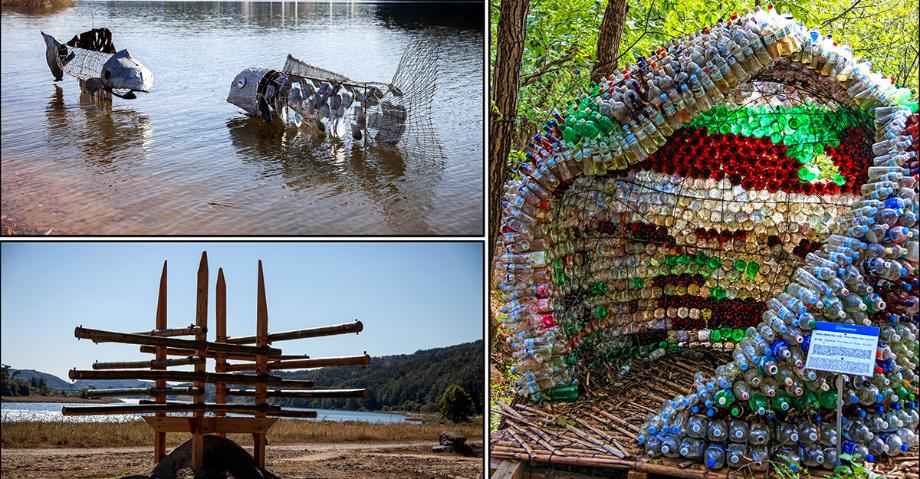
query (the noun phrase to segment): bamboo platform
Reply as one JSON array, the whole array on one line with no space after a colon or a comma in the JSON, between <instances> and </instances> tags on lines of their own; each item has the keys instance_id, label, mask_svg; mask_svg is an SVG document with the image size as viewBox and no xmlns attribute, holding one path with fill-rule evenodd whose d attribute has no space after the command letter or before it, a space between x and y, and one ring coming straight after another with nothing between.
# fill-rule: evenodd
<instances>
[{"instance_id":1,"label":"bamboo platform","mask_svg":"<svg viewBox=\"0 0 920 479\"><path fill-rule=\"evenodd\" d=\"M509 404L493 402L493 412L501 416L499 429L491 434L490 443L492 478L569 478L622 476L637 479L649 474L690 479L768 477L779 477L767 472L754 471L749 468L709 470L699 463L685 459L648 459L635 439L647 415L658 410L662 401L691 391L693 373L699 371L711 377L716 366L725 362L727 353L699 349L672 354L652 363L633 359L631 372L621 378L607 377L587 378L589 392L572 403L555 402L535 404L522 399ZM888 479L917 478L919 465L916 450L907 455L884 459L869 466L874 472L885 475ZM815 477L830 476L830 470L810 470ZM610 376L614 376L617 369L612 367Z\"/></svg>"}]
</instances>

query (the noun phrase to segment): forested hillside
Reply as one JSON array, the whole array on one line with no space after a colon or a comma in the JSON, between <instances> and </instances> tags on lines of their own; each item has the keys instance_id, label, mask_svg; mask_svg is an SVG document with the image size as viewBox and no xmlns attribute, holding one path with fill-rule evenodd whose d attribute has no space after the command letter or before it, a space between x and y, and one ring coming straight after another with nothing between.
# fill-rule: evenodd
<instances>
[{"instance_id":1,"label":"forested hillside","mask_svg":"<svg viewBox=\"0 0 920 479\"><path fill-rule=\"evenodd\" d=\"M317 388L370 388L371 394L368 400L354 399L290 400L282 404L301 407L379 410L383 408L416 411L424 407L426 411L435 411L438 398L450 384L459 384L476 402L477 409L481 409L484 391L483 376L483 340L448 347L418 351L412 354L388 356L373 358L368 368L344 367L282 373L286 378L314 380Z\"/></svg>"}]
</instances>

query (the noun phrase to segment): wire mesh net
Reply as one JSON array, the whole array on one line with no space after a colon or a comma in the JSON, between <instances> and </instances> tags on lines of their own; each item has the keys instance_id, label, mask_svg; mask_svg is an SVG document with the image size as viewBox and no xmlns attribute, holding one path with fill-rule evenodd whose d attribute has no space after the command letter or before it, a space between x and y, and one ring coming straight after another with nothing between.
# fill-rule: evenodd
<instances>
[{"instance_id":1,"label":"wire mesh net","mask_svg":"<svg viewBox=\"0 0 920 479\"><path fill-rule=\"evenodd\" d=\"M350 93L344 104L338 105L338 113L333 109L324 120L324 110L315 113L325 131L342 138L350 136L355 140L367 142L372 140L378 143L397 147L404 155L429 160L443 160L443 151L433 124L431 106L436 89L438 70L438 63L441 41L439 37L429 35L416 40L407 47L398 65L390 83L354 81L345 76L310 64L289 54L282 71L298 83L307 101L319 94L321 88L331 87L336 92L344 90ZM314 114L308 107L307 116Z\"/></svg>"},{"instance_id":2,"label":"wire mesh net","mask_svg":"<svg viewBox=\"0 0 920 479\"><path fill-rule=\"evenodd\" d=\"M65 46L67 53L63 69L65 73L81 80L86 80L90 78L98 78L101 74L103 66L113 55L110 53L106 53L79 48Z\"/></svg>"}]
</instances>

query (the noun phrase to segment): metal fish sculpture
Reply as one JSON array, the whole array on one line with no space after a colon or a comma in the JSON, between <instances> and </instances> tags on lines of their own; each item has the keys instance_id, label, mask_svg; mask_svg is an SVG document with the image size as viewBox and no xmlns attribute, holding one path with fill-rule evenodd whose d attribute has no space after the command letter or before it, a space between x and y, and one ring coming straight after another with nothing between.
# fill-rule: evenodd
<instances>
[{"instance_id":1,"label":"metal fish sculpture","mask_svg":"<svg viewBox=\"0 0 920 479\"><path fill-rule=\"evenodd\" d=\"M111 33L107 28L93 29L76 36L66 43L62 43L50 35L41 32L46 45L46 60L56 82L62 80L65 73L80 80L82 89L90 93L104 91L125 99L136 99L134 92L149 92L153 84L153 75L149 70L131 56L127 50L116 51L111 39Z\"/></svg>"},{"instance_id":2,"label":"metal fish sculpture","mask_svg":"<svg viewBox=\"0 0 920 479\"><path fill-rule=\"evenodd\" d=\"M356 140L369 139L388 144L406 143L406 131L412 129L411 136L417 140L436 142L433 128L430 122L430 106L435 88L438 46L419 42L407 47L391 82L360 82L351 80L345 76L306 63L289 54L282 70L252 67L244 70L233 79L227 101L243 110L249 116L261 117L271 125L278 118L283 124L300 126L307 123L336 137L341 137L348 133Z\"/></svg>"}]
</instances>

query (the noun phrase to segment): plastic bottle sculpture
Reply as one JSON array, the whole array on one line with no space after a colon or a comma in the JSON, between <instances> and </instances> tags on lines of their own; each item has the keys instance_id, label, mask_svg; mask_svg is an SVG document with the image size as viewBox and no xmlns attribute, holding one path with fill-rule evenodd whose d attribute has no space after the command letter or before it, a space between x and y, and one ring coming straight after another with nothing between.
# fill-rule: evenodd
<instances>
[{"instance_id":1,"label":"plastic bottle sculpture","mask_svg":"<svg viewBox=\"0 0 920 479\"><path fill-rule=\"evenodd\" d=\"M515 355L518 392L536 401L577 399L579 370L636 356L654 360L679 347L703 345L731 352L731 361L719 367L714 377L695 376L695 392L665 402L658 413L650 415L638 439L650 456L694 458L712 468L744 466L763 471L771 454L813 467L834 468L836 441L842 441L843 451L866 460L902 453L917 446L918 342L918 164L917 103L910 101L911 92L877 73L845 47L770 8L739 15L661 49L615 73L548 120L529 145L515 179L505 185L497 271L503 298L502 319ZM881 333L874 376L847 379L842 437L819 419L837 403L832 375L803 369L816 320L878 326ZM791 79L809 91L780 84ZM623 361L622 375L632 366Z\"/></svg>"}]
</instances>

